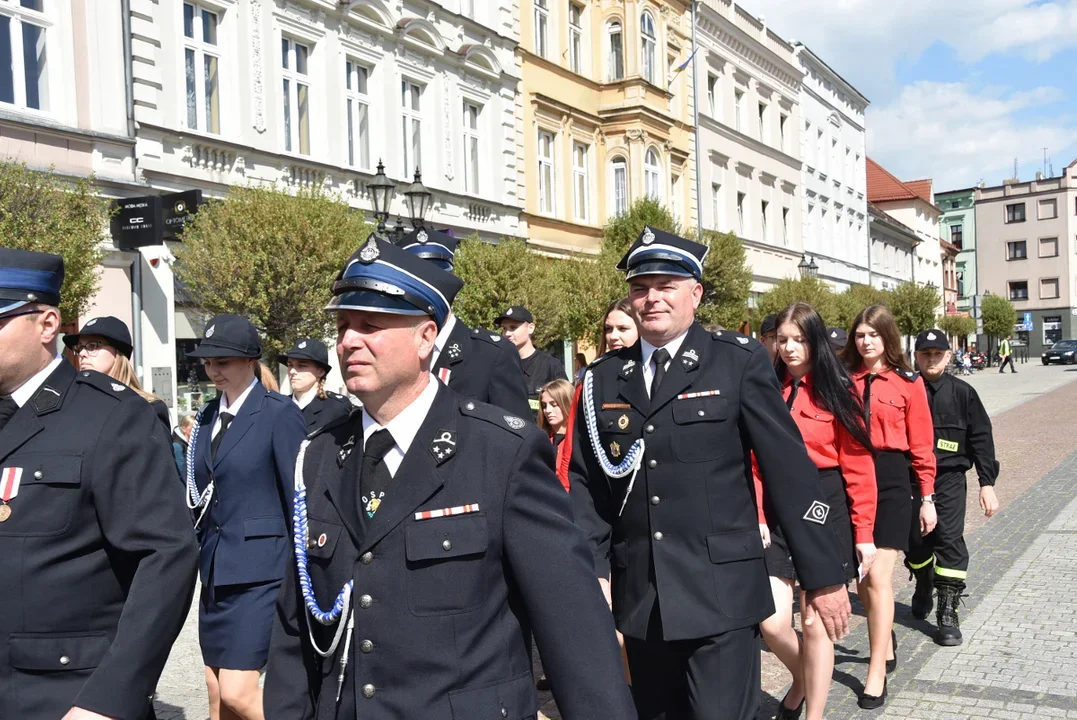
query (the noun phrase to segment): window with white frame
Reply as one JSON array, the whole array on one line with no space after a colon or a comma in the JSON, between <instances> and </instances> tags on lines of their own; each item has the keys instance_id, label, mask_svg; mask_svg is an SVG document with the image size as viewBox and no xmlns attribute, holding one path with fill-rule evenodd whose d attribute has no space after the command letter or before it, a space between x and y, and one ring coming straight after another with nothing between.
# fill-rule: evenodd
<instances>
[{"instance_id":1,"label":"window with white frame","mask_svg":"<svg viewBox=\"0 0 1077 720\"><path fill-rule=\"evenodd\" d=\"M761 239L765 242L769 242L769 234L768 219L769 203L766 201L761 201Z\"/></svg>"},{"instance_id":2,"label":"window with white frame","mask_svg":"<svg viewBox=\"0 0 1077 720\"><path fill-rule=\"evenodd\" d=\"M0 15L0 104L9 104L21 108L49 111L48 56L46 39L51 22L45 12L46 0L19 0L18 3L0 3L4 13Z\"/></svg>"},{"instance_id":3,"label":"window with white frame","mask_svg":"<svg viewBox=\"0 0 1077 720\"><path fill-rule=\"evenodd\" d=\"M720 183L712 183L711 188L711 200L712 222L712 228L716 230L721 229L721 187Z\"/></svg>"},{"instance_id":4,"label":"window with white frame","mask_svg":"<svg viewBox=\"0 0 1077 720\"><path fill-rule=\"evenodd\" d=\"M608 80L613 81L624 79L624 60L623 29L620 21L612 21L607 26L608 58Z\"/></svg>"},{"instance_id":5,"label":"window with white frame","mask_svg":"<svg viewBox=\"0 0 1077 720\"><path fill-rule=\"evenodd\" d=\"M764 103L759 103L758 108L758 122L759 138L761 142L767 142L767 105Z\"/></svg>"},{"instance_id":6,"label":"window with white frame","mask_svg":"<svg viewBox=\"0 0 1077 720\"><path fill-rule=\"evenodd\" d=\"M780 114L779 121L779 149L785 151L787 148L787 124L789 116L785 114Z\"/></svg>"},{"instance_id":7,"label":"window with white frame","mask_svg":"<svg viewBox=\"0 0 1077 720\"><path fill-rule=\"evenodd\" d=\"M662 189L660 157L656 149L650 147L645 155L644 172L644 185L645 193L652 198L658 200L662 200Z\"/></svg>"},{"instance_id":8,"label":"window with white frame","mask_svg":"<svg viewBox=\"0 0 1077 720\"><path fill-rule=\"evenodd\" d=\"M401 99L402 135L404 166L404 171L406 176L417 170L421 170L422 158L422 100L423 86L405 79L401 83Z\"/></svg>"},{"instance_id":9,"label":"window with white frame","mask_svg":"<svg viewBox=\"0 0 1077 720\"><path fill-rule=\"evenodd\" d=\"M480 125L481 107L474 103L464 101L463 106L463 131L465 188L467 193L478 194L480 185Z\"/></svg>"},{"instance_id":10,"label":"window with white frame","mask_svg":"<svg viewBox=\"0 0 1077 720\"><path fill-rule=\"evenodd\" d=\"M536 54L544 58L548 57L549 23L549 11L548 4L549 0L534 0L534 14L533 18L534 26L534 49Z\"/></svg>"},{"instance_id":11,"label":"window with white frame","mask_svg":"<svg viewBox=\"0 0 1077 720\"><path fill-rule=\"evenodd\" d=\"M283 113L285 147L286 151L306 155L310 155L309 82L309 48L285 35L281 41L282 51Z\"/></svg>"},{"instance_id":12,"label":"window with white frame","mask_svg":"<svg viewBox=\"0 0 1077 720\"><path fill-rule=\"evenodd\" d=\"M364 169L370 169L370 119L369 68L349 60L346 63L346 95L348 146L348 159L349 165Z\"/></svg>"},{"instance_id":13,"label":"window with white frame","mask_svg":"<svg viewBox=\"0 0 1077 720\"><path fill-rule=\"evenodd\" d=\"M738 191L737 196L737 211L738 233L741 237L745 237L746 228L745 217L745 210L746 194Z\"/></svg>"},{"instance_id":14,"label":"window with white frame","mask_svg":"<svg viewBox=\"0 0 1077 720\"><path fill-rule=\"evenodd\" d=\"M783 207L782 212L782 240L784 245L789 245L789 217L790 209L786 207Z\"/></svg>"},{"instance_id":15,"label":"window with white frame","mask_svg":"<svg viewBox=\"0 0 1077 720\"><path fill-rule=\"evenodd\" d=\"M588 179L589 145L578 142L573 142L573 190L575 219L581 221L587 221L589 217L589 204L588 200L589 184Z\"/></svg>"},{"instance_id":16,"label":"window with white frame","mask_svg":"<svg viewBox=\"0 0 1077 720\"><path fill-rule=\"evenodd\" d=\"M186 128L220 134L219 52L218 45L218 14L195 3L183 3L186 110Z\"/></svg>"},{"instance_id":17,"label":"window with white frame","mask_svg":"<svg viewBox=\"0 0 1077 720\"><path fill-rule=\"evenodd\" d=\"M713 118L717 117L716 111L717 93L718 78L714 75L708 75L707 82L707 106L709 110L709 114Z\"/></svg>"},{"instance_id":18,"label":"window with white frame","mask_svg":"<svg viewBox=\"0 0 1077 720\"><path fill-rule=\"evenodd\" d=\"M613 211L610 216L620 215L626 212L628 208L628 168L626 159L622 157L617 157L611 161L611 172L612 206Z\"/></svg>"},{"instance_id":19,"label":"window with white frame","mask_svg":"<svg viewBox=\"0 0 1077 720\"><path fill-rule=\"evenodd\" d=\"M555 177L554 154L554 135L547 131L538 131L539 198L539 213L550 215L555 214L555 198L554 185Z\"/></svg>"},{"instance_id":20,"label":"window with white frame","mask_svg":"<svg viewBox=\"0 0 1077 720\"><path fill-rule=\"evenodd\" d=\"M650 83L655 83L655 52L657 41L654 19L649 12L642 12L640 21L641 31L641 76Z\"/></svg>"},{"instance_id":21,"label":"window with white frame","mask_svg":"<svg viewBox=\"0 0 1077 720\"><path fill-rule=\"evenodd\" d=\"M670 204L672 213L677 221L680 222L682 218L680 197L681 193L680 188L681 175L672 173L670 187Z\"/></svg>"},{"instance_id":22,"label":"window with white frame","mask_svg":"<svg viewBox=\"0 0 1077 720\"><path fill-rule=\"evenodd\" d=\"M570 69L578 74L583 72L583 38L582 21L584 8L573 2L569 2L569 26L570 34L569 51Z\"/></svg>"},{"instance_id":23,"label":"window with white frame","mask_svg":"<svg viewBox=\"0 0 1077 720\"><path fill-rule=\"evenodd\" d=\"M737 90L735 92L735 101L734 114L735 128L738 132L742 130L742 116L744 92Z\"/></svg>"}]
</instances>

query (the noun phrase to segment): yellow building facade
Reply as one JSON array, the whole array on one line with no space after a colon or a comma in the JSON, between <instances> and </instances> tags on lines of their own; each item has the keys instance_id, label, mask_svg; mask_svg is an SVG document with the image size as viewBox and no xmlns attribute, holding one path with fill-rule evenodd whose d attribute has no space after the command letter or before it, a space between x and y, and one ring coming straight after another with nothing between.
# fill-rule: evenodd
<instances>
[{"instance_id":1,"label":"yellow building facade","mask_svg":"<svg viewBox=\"0 0 1077 720\"><path fill-rule=\"evenodd\" d=\"M683 225L695 227L697 214L694 197L694 155L690 70L676 71L691 55L691 0L521 0L521 86L517 133L520 193L524 208L520 228L537 250L548 253L597 252L606 221L640 198L650 194L668 207Z\"/></svg>"}]
</instances>

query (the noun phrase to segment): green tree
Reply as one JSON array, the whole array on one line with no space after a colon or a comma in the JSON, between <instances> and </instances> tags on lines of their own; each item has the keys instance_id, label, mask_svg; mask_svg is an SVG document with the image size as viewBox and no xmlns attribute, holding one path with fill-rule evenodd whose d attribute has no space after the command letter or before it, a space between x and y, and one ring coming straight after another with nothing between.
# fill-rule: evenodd
<instances>
[{"instance_id":1,"label":"green tree","mask_svg":"<svg viewBox=\"0 0 1077 720\"><path fill-rule=\"evenodd\" d=\"M760 296L757 307L759 323L768 314L777 313L794 302L805 302L812 306L822 317L827 326L831 326L836 315L835 308L835 294L825 282L817 278L806 277L802 278L786 278L781 280L772 288Z\"/></svg>"},{"instance_id":2,"label":"green tree","mask_svg":"<svg viewBox=\"0 0 1077 720\"><path fill-rule=\"evenodd\" d=\"M681 227L669 210L654 198L644 197L632 203L626 211L610 219L604 229L601 249L596 262L597 270L593 278L603 311L611 302L627 295L627 289L623 272L615 268L617 264L643 231L646 226L676 234L681 234ZM602 317L596 317L595 324L600 321Z\"/></svg>"},{"instance_id":3,"label":"green tree","mask_svg":"<svg viewBox=\"0 0 1077 720\"><path fill-rule=\"evenodd\" d=\"M325 337L332 333L333 316L323 310L331 295L331 284L349 256L365 241L371 230L362 213L351 210L347 204L320 191L302 191L294 195L274 187L235 187L226 201L205 205L184 230L184 243L178 251L175 272L196 303L208 314L231 312L247 317L261 332L265 357L273 358L302 336Z\"/></svg>"},{"instance_id":4,"label":"green tree","mask_svg":"<svg viewBox=\"0 0 1077 720\"><path fill-rule=\"evenodd\" d=\"M704 229L703 239L710 249L704 262L703 275L704 296L697 312L697 319L704 324L718 324L731 329L737 329L746 318L746 302L751 290L752 273L746 262L746 255L743 245L734 233L722 233Z\"/></svg>"},{"instance_id":5,"label":"green tree","mask_svg":"<svg viewBox=\"0 0 1077 720\"><path fill-rule=\"evenodd\" d=\"M996 338L1001 338L1012 334L1017 320L1017 312L1013 305L1006 298L996 295L986 295L981 304L981 308L984 334Z\"/></svg>"},{"instance_id":6,"label":"green tree","mask_svg":"<svg viewBox=\"0 0 1077 720\"><path fill-rule=\"evenodd\" d=\"M904 336L913 337L922 331L931 328L935 321L940 296L936 287L907 282L899 285L890 293L888 305L899 329Z\"/></svg>"},{"instance_id":7,"label":"green tree","mask_svg":"<svg viewBox=\"0 0 1077 720\"><path fill-rule=\"evenodd\" d=\"M838 294L834 297L834 311L833 326L842 328L848 331L859 312L865 308L874 305L888 305L889 299L889 292L871 286L853 283L845 292Z\"/></svg>"},{"instance_id":8,"label":"green tree","mask_svg":"<svg viewBox=\"0 0 1077 720\"><path fill-rule=\"evenodd\" d=\"M0 246L58 254L64 258L65 276L62 292L61 314L66 321L74 321L86 310L99 285L98 267L103 257L101 246L110 216L109 203L93 193L93 177L72 181L55 173L31 170L21 163L0 162Z\"/></svg>"},{"instance_id":9,"label":"green tree","mask_svg":"<svg viewBox=\"0 0 1077 720\"><path fill-rule=\"evenodd\" d=\"M975 319L964 315L944 315L937 318L936 326L948 335L956 338L963 339L970 335L975 333L977 329L977 323Z\"/></svg>"}]
</instances>

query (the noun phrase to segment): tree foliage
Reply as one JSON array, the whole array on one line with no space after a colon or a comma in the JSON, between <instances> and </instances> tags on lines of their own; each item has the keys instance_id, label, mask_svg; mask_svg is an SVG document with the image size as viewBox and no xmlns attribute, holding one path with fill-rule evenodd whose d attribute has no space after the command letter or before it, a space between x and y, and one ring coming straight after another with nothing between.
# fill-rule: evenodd
<instances>
[{"instance_id":1,"label":"tree foliage","mask_svg":"<svg viewBox=\"0 0 1077 720\"><path fill-rule=\"evenodd\" d=\"M703 239L710 249L704 263L703 276L704 293L700 307L697 312L697 319L704 324L717 324L730 329L737 329L746 318L746 301L751 290L752 272L747 265L744 247L735 234L704 230Z\"/></svg>"},{"instance_id":2,"label":"tree foliage","mask_svg":"<svg viewBox=\"0 0 1077 720\"><path fill-rule=\"evenodd\" d=\"M996 295L986 295L983 299L981 306L983 325L983 332L987 335L998 338L1012 334L1017 320L1017 312L1013 305L1004 297Z\"/></svg>"},{"instance_id":3,"label":"tree foliage","mask_svg":"<svg viewBox=\"0 0 1077 720\"><path fill-rule=\"evenodd\" d=\"M680 234L682 230L672 213L658 201L649 196L634 201L626 211L610 219L603 231L602 247L596 262L597 271L593 279L595 288L602 299L599 317L595 318L595 324L601 321L601 313L610 303L628 294L623 271L615 269L617 264L647 226L675 234ZM592 330L592 334L598 334L598 328Z\"/></svg>"},{"instance_id":4,"label":"tree foliage","mask_svg":"<svg viewBox=\"0 0 1077 720\"><path fill-rule=\"evenodd\" d=\"M183 245L177 252L175 271L195 302L209 314L228 312L246 316L262 333L264 354L271 358L302 337L326 337L332 332L333 317L323 310L331 295L331 284L350 255L364 242L371 230L362 213L351 210L347 204L318 190L302 191L295 195L273 187L236 187L226 201L205 205L185 228Z\"/></svg>"},{"instance_id":5,"label":"tree foliage","mask_svg":"<svg viewBox=\"0 0 1077 720\"><path fill-rule=\"evenodd\" d=\"M861 310L872 305L889 305L889 292L871 286L859 284L852 284L848 290L834 297L834 314L832 327L840 327L849 332L853 322Z\"/></svg>"},{"instance_id":6,"label":"tree foliage","mask_svg":"<svg viewBox=\"0 0 1077 720\"><path fill-rule=\"evenodd\" d=\"M98 268L103 256L101 244L108 226L110 212L108 202L93 193L93 177L72 181L51 172L34 171L19 163L0 162L0 246L58 254L64 258L65 278L61 293L61 314L66 321L74 321L86 311L100 281Z\"/></svg>"},{"instance_id":7,"label":"tree foliage","mask_svg":"<svg viewBox=\"0 0 1077 720\"><path fill-rule=\"evenodd\" d=\"M939 293L936 287L907 282L899 285L889 293L888 306L902 335L907 336L915 336L922 331L931 328L934 324L940 299Z\"/></svg>"},{"instance_id":8,"label":"tree foliage","mask_svg":"<svg viewBox=\"0 0 1077 720\"><path fill-rule=\"evenodd\" d=\"M977 323L975 319L964 315L942 315L937 320L936 326L948 335L957 338L966 338L967 336L975 333L977 329Z\"/></svg>"},{"instance_id":9,"label":"tree foliage","mask_svg":"<svg viewBox=\"0 0 1077 720\"><path fill-rule=\"evenodd\" d=\"M758 313L760 323L766 315L779 312L794 302L805 302L812 306L822 317L828 327L833 325L837 315L835 307L835 295L826 282L817 278L804 277L802 278L786 278L778 281L775 286L760 296L758 303Z\"/></svg>"}]
</instances>

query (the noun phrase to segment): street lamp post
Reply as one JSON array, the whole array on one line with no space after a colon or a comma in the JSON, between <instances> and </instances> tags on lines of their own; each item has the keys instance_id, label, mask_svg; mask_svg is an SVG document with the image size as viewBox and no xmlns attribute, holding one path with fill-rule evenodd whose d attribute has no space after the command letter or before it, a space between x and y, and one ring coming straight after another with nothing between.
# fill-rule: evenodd
<instances>
[{"instance_id":1,"label":"street lamp post","mask_svg":"<svg viewBox=\"0 0 1077 720\"><path fill-rule=\"evenodd\" d=\"M809 259L806 253L798 265L801 278L817 278L819 267L814 258Z\"/></svg>"},{"instance_id":2,"label":"street lamp post","mask_svg":"<svg viewBox=\"0 0 1077 720\"><path fill-rule=\"evenodd\" d=\"M394 227L390 230L386 225L390 215L389 209L396 190L396 184L385 175L383 162L379 160L373 180L366 185L371 194L374 215L377 221L377 235L391 242L399 243L407 232L403 218L398 216ZM421 228L432 203L433 194L422 185L420 169L416 169L413 181L404 193L409 219L413 228Z\"/></svg>"}]
</instances>

